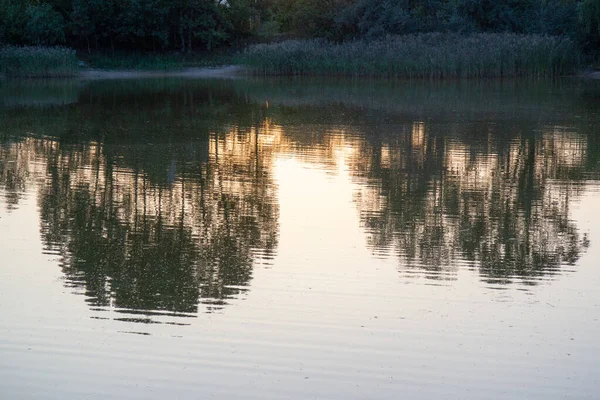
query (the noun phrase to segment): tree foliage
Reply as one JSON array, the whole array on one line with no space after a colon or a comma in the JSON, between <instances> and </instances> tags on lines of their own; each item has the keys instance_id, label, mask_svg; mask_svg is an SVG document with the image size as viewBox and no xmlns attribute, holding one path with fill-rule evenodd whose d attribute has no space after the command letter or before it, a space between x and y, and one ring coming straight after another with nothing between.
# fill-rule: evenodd
<instances>
[{"instance_id":1,"label":"tree foliage","mask_svg":"<svg viewBox=\"0 0 600 400\"><path fill-rule=\"evenodd\" d=\"M577 1L573 0L426 0L422 1L408 0L358 0L351 6L342 11L337 19L340 34L344 37L379 37L391 34L402 34L439 31L470 32L500 32L533 33L560 35L569 35L575 31ZM590 0L597 4L598 0Z\"/></svg>"},{"instance_id":2,"label":"tree foliage","mask_svg":"<svg viewBox=\"0 0 600 400\"><path fill-rule=\"evenodd\" d=\"M58 0L44 2L30 0L0 0L0 40L12 44L61 44L68 38L71 46L93 49L119 48L145 50L156 50L169 48L187 51L194 49L209 49L232 38L236 31L227 16L234 15L228 10L237 11L235 22L241 25L244 21L238 9L241 2L232 0L233 6L211 0Z\"/></svg>"},{"instance_id":3,"label":"tree foliage","mask_svg":"<svg viewBox=\"0 0 600 400\"><path fill-rule=\"evenodd\" d=\"M341 41L356 38L374 39L388 35L428 32L505 32L563 35L576 39L589 53L600 47L600 0L0 0L0 42L19 45L32 44L49 45L67 43L73 47L93 49L178 50L184 52L192 50L210 50L222 44L229 44L255 36L318 37Z\"/></svg>"},{"instance_id":4,"label":"tree foliage","mask_svg":"<svg viewBox=\"0 0 600 400\"><path fill-rule=\"evenodd\" d=\"M589 52L597 54L600 53L600 0L584 0L578 5L578 10L579 35L585 49Z\"/></svg>"},{"instance_id":5,"label":"tree foliage","mask_svg":"<svg viewBox=\"0 0 600 400\"><path fill-rule=\"evenodd\" d=\"M43 45L61 43L65 42L65 22L63 16L52 8L48 3L41 3L39 4L29 4L26 10L27 21L25 34L28 41L36 45Z\"/></svg>"}]
</instances>

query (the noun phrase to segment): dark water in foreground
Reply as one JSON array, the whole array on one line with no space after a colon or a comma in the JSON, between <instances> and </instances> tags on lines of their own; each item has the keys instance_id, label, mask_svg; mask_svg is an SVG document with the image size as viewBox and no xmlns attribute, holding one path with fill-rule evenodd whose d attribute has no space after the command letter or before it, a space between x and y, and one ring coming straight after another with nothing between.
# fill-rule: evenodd
<instances>
[{"instance_id":1,"label":"dark water in foreground","mask_svg":"<svg viewBox=\"0 0 600 400\"><path fill-rule=\"evenodd\" d=\"M0 86L0 397L8 399L236 399L241 398L272 399L594 399L600 392L600 268L600 89L587 83L375 83L235 80L231 81L153 80L146 81L34 82Z\"/></svg>"}]
</instances>

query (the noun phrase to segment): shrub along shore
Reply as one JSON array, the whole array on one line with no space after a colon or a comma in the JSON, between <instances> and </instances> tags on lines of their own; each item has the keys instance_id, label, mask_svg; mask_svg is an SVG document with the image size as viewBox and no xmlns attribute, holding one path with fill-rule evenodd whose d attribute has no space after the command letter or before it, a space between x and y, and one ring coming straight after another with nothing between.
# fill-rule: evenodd
<instances>
[{"instance_id":1,"label":"shrub along shore","mask_svg":"<svg viewBox=\"0 0 600 400\"><path fill-rule=\"evenodd\" d=\"M48 78L57 77L71 77L76 76L79 72L78 60L74 50L62 47L42 47L38 46L26 47L7 46L0 49L0 74L8 78L17 78L40 77Z\"/></svg>"},{"instance_id":2,"label":"shrub along shore","mask_svg":"<svg viewBox=\"0 0 600 400\"><path fill-rule=\"evenodd\" d=\"M400 36L391 36L374 40L357 40L338 44L320 40L296 40L252 46L241 55L240 63L247 65L255 75L292 75L370 77L437 79L514 77L556 77L574 73L579 65L580 57L575 43L570 39L563 37L506 33L484 33L465 35L455 34L428 33Z\"/></svg>"},{"instance_id":3,"label":"shrub along shore","mask_svg":"<svg viewBox=\"0 0 600 400\"><path fill-rule=\"evenodd\" d=\"M228 64L247 65L253 73L264 75L308 75L405 78L543 77L570 74L581 64L600 65L600 0L249 0L0 0L0 46L45 46L51 49L11 47L4 48L0 66L0 74L7 76L60 76L77 73L73 56L68 50L51 48L58 45L77 49L81 59L95 68L174 71L178 69ZM250 47L249 43L270 43ZM281 42L285 38L303 39Z\"/></svg>"},{"instance_id":4,"label":"shrub along shore","mask_svg":"<svg viewBox=\"0 0 600 400\"><path fill-rule=\"evenodd\" d=\"M170 70L192 67L211 67L229 64L243 66L250 74L276 76L320 76L365 77L400 79L449 79L472 78L538 78L571 75L577 72L581 57L575 42L565 37L503 33L453 34L428 33L412 35L393 36L372 40L357 40L340 43L329 42L323 39L292 40L276 43L254 45L237 54L215 58L194 58L189 55L128 55L111 58L107 56L92 58L92 66L110 69ZM72 77L79 73L79 63L74 50L61 47L9 47L0 48L0 74L9 78L22 77ZM99 65L94 65L94 60L101 60Z\"/></svg>"}]
</instances>

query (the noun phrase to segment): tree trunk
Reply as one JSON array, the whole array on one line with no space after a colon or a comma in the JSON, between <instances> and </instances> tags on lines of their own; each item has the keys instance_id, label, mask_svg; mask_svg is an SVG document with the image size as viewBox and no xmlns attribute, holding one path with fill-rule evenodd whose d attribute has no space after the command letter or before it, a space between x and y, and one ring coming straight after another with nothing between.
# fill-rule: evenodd
<instances>
[{"instance_id":1,"label":"tree trunk","mask_svg":"<svg viewBox=\"0 0 600 400\"><path fill-rule=\"evenodd\" d=\"M181 26L179 29L179 33L181 45L181 51L182 53L185 52L185 39L183 29Z\"/></svg>"},{"instance_id":2,"label":"tree trunk","mask_svg":"<svg viewBox=\"0 0 600 400\"><path fill-rule=\"evenodd\" d=\"M185 41L183 25L183 18L182 13L180 10L179 17L179 33L181 45L181 51L182 53L185 52Z\"/></svg>"}]
</instances>

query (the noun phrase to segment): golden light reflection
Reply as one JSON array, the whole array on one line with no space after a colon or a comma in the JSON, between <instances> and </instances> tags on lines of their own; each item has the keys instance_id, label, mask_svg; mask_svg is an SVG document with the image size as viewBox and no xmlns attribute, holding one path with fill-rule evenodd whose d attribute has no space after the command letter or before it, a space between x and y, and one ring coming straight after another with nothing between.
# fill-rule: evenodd
<instances>
[{"instance_id":1,"label":"golden light reflection","mask_svg":"<svg viewBox=\"0 0 600 400\"><path fill-rule=\"evenodd\" d=\"M80 274L76 258L84 259L95 240L114 247L111 257L125 263L148 264L138 249L151 247L171 255L159 237L168 231L172 236L173 258L177 252L185 256L168 261L187 272L201 297L223 300L235 294L251 279L252 266L263 257L272 259L278 244L280 194L272 173L277 160L293 159L305 167L320 170L336 176L350 176L353 183L352 196L368 246L374 253L397 257L403 269L445 272L434 276L453 279L462 262L477 265L485 278L503 280L513 276L532 277L565 263L572 263L582 250L577 229L569 219L569 204L579 189L560 181L584 169L588 152L585 141L578 134L558 126L544 128L540 137L526 138L515 134L509 141L498 141L490 131L475 144L458 136L450 137L424 122L411 122L396 128L393 133L371 137L355 126L300 124L290 126L266 116L251 126L234 125L228 131L210 133L206 140L181 148L109 146L97 141L71 148L54 140L29 138L2 146L1 178L8 193L19 194L28 183L41 182L39 188L44 230L48 246L57 246L64 258L65 269ZM107 275L93 286L99 303L112 295L104 289L110 280ZM110 302L140 301L128 297ZM318 187L305 188L319 197ZM99 215L112 217L94 220ZM91 232L85 226L97 226Z\"/></svg>"}]
</instances>

